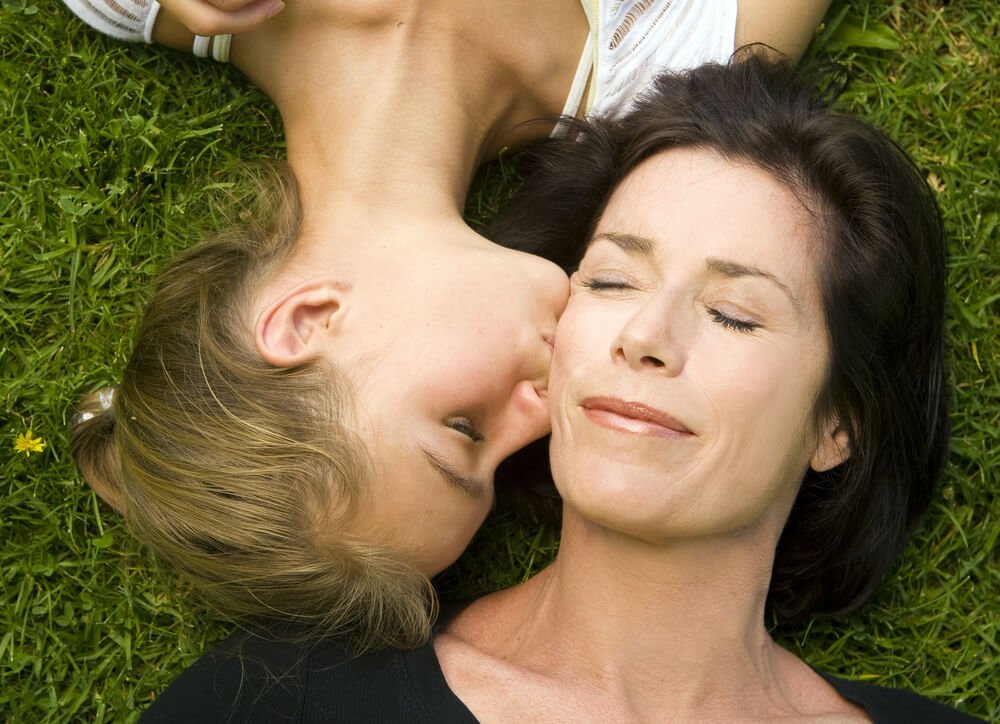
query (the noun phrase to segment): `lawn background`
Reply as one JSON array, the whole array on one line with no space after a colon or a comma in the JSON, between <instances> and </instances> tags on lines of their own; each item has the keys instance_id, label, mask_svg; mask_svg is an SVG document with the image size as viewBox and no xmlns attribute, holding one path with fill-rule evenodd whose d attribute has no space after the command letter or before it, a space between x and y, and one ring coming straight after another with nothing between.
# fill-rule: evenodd
<instances>
[{"instance_id":1,"label":"lawn background","mask_svg":"<svg viewBox=\"0 0 1000 724\"><path fill-rule=\"evenodd\" d=\"M6 722L131 721L189 662L230 628L221 618L199 606L189 590L132 543L120 520L81 484L68 455L66 427L79 393L115 382L129 350L130 336L152 274L168 256L210 227L204 202L219 178L211 173L238 160L282 155L279 117L265 98L231 69L156 48L119 44L88 30L56 1L3 0L0 12L0 379L0 485L3 491L0 561L0 719ZM854 77L844 104L886 128L915 158L939 196L952 244L949 330L955 391L953 448L942 489L923 529L872 604L853 616L779 634L784 644L827 672L910 688L989 719L1000 720L1000 573L996 564L1000 516L996 493L1000 463L1000 274L998 156L1000 152L1000 21L991 0L836 3L828 19L838 32L824 36L817 54L845 62ZM448 581L469 591L513 583L550 558L556 537L548 528L529 529L503 518L494 523ZM471 216L489 215L503 195L503 169L494 168L470 202ZM45 451L28 456L14 452L15 438L29 429L46 443Z\"/></svg>"}]
</instances>

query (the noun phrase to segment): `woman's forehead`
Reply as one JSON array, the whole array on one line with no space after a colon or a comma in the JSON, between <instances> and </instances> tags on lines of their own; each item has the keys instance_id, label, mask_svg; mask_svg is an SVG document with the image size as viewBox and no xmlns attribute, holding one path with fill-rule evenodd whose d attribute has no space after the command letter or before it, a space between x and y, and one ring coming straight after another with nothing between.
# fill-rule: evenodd
<instances>
[{"instance_id":1,"label":"woman's forehead","mask_svg":"<svg viewBox=\"0 0 1000 724\"><path fill-rule=\"evenodd\" d=\"M812 276L817 222L792 189L765 171L749 163L728 160L713 152L699 149L674 149L647 159L633 170L616 189L598 223L590 243L600 240L612 240L625 250L654 256L680 252L729 259L751 268L763 256L771 259L786 276Z\"/></svg>"}]
</instances>

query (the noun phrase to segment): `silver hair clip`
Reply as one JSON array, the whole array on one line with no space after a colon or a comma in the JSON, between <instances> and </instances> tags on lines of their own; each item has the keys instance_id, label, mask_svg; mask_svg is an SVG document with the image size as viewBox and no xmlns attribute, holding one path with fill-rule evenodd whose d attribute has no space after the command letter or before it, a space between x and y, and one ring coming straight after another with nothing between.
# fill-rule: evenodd
<instances>
[{"instance_id":1,"label":"silver hair clip","mask_svg":"<svg viewBox=\"0 0 1000 724\"><path fill-rule=\"evenodd\" d=\"M98 402L102 412L106 412L112 409L117 386L109 386L101 389L98 394ZM89 411L84 411L75 415L72 419L71 423L73 427L77 426L88 421L96 416L96 413Z\"/></svg>"},{"instance_id":2,"label":"silver hair clip","mask_svg":"<svg viewBox=\"0 0 1000 724\"><path fill-rule=\"evenodd\" d=\"M101 389L99 393L99 402L102 411L106 411L112 408L115 395L117 390L117 386L110 386Z\"/></svg>"}]
</instances>

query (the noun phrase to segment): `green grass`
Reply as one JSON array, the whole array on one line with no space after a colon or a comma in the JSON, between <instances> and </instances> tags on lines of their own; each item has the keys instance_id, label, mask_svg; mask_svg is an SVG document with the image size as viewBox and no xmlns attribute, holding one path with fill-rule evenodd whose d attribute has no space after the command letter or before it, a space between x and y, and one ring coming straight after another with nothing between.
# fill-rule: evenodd
<instances>
[{"instance_id":1,"label":"green grass","mask_svg":"<svg viewBox=\"0 0 1000 724\"><path fill-rule=\"evenodd\" d=\"M267 100L231 70L153 48L116 44L84 28L57 4L37 8L28 0L3 0L0 22L0 385L4 412L0 427L0 484L4 495L0 529L0 593L4 600L0 633L0 719L7 722L130 721L227 626L132 542L119 519L99 503L73 472L64 431L79 393L117 380L151 273L175 250L187 245L207 224L203 211L213 172L237 160L282 155L280 124ZM844 26L817 53L846 62L854 78L844 103L889 130L913 154L938 192L952 242L950 332L955 389L953 450L941 493L923 529L873 603L853 616L782 634L782 640L816 666L837 673L915 689L984 717L1000 721L1000 646L997 639L1000 603L998 474L1000 467L1000 262L999 81L1000 24L991 1L889 3L856 1ZM555 546L555 534L497 520L448 581L466 592L508 585L549 559ZM12 451L16 436L30 428L48 444L44 452L27 458ZM837 37L888 44L883 26L894 31L899 47L830 49ZM495 207L495 184L487 184L470 203L476 216Z\"/></svg>"}]
</instances>

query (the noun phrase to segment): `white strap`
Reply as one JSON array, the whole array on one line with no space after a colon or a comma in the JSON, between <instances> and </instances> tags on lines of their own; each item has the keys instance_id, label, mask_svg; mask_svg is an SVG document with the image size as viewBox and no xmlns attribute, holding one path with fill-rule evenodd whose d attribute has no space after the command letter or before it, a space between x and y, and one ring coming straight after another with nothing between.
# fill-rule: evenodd
<instances>
[{"instance_id":1,"label":"white strap","mask_svg":"<svg viewBox=\"0 0 1000 724\"><path fill-rule=\"evenodd\" d=\"M589 33L575 73L573 81L562 112L563 116L575 117L578 115L591 73L593 65L593 35ZM566 123L559 122L551 133L550 137L559 138L565 135L567 131Z\"/></svg>"},{"instance_id":2,"label":"white strap","mask_svg":"<svg viewBox=\"0 0 1000 724\"><path fill-rule=\"evenodd\" d=\"M146 44L153 44L152 34L154 25L161 7L160 3L155 0L151 0L150 9L149 13L146 18L145 24L143 30L143 39Z\"/></svg>"}]
</instances>

